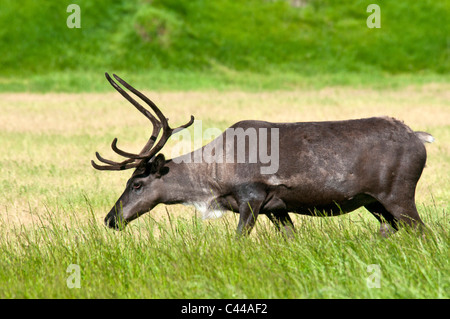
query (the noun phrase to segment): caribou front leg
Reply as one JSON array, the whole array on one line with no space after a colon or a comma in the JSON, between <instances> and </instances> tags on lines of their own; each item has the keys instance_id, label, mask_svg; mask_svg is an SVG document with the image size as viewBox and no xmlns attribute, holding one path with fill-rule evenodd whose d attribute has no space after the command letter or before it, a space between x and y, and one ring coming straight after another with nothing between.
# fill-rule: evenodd
<instances>
[{"instance_id":1,"label":"caribou front leg","mask_svg":"<svg viewBox=\"0 0 450 319\"><path fill-rule=\"evenodd\" d=\"M287 212L275 212L273 213L268 213L267 216L272 223L276 226L277 230L281 232L288 237L293 237L295 232L295 229L292 220Z\"/></svg>"},{"instance_id":2,"label":"caribou front leg","mask_svg":"<svg viewBox=\"0 0 450 319\"><path fill-rule=\"evenodd\" d=\"M237 231L238 236L245 236L249 234L254 226L256 222L262 202L253 202L247 201L249 202L243 202L239 207L239 212L240 216Z\"/></svg>"}]
</instances>

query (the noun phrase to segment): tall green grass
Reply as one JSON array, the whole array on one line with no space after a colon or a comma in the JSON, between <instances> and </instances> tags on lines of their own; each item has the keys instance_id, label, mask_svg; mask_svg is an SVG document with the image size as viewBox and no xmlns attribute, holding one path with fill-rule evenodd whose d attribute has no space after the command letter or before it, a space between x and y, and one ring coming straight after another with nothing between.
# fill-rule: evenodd
<instances>
[{"instance_id":1,"label":"tall green grass","mask_svg":"<svg viewBox=\"0 0 450 319\"><path fill-rule=\"evenodd\" d=\"M150 214L131 224L122 233L107 229L98 223L91 209L88 221L79 221L74 212L66 212L71 217L63 220L49 210L28 228L16 227L0 234L0 268L0 297L5 298L449 298L450 292L448 250L448 217L436 208L428 208L421 213L430 229L425 236L405 229L385 240L376 234L378 223L358 213L337 218L296 218L298 233L292 238L286 239L261 217L252 235L247 238L237 238L235 234L236 219L232 216L213 222L202 222L194 216L157 221ZM70 288L71 276L69 265L80 266L80 288ZM374 276L379 276L379 288L372 286L378 284ZM1 220L2 229L6 220ZM376 274L371 266L379 270Z\"/></svg>"}]
</instances>

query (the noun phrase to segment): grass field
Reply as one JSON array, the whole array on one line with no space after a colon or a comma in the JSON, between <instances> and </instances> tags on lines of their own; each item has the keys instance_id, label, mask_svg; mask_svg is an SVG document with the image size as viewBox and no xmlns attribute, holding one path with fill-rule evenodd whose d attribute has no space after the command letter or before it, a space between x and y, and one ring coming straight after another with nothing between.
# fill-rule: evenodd
<instances>
[{"instance_id":1,"label":"grass field","mask_svg":"<svg viewBox=\"0 0 450 319\"><path fill-rule=\"evenodd\" d=\"M426 238L403 230L388 239L378 237L378 222L364 209L336 218L313 218L292 216L298 230L297 236L288 241L276 233L265 217L261 217L250 237L237 240L234 235L238 217L231 213L219 220L200 221L193 207L175 206L158 206L150 213L133 222L121 233L103 227L103 219L122 191L130 172L98 172L89 165L95 151L114 158L108 144L117 136L123 149L138 151L147 140L150 129L148 122L112 89L107 93L0 93L0 190L2 194L0 205L0 298L78 298L82 297L213 298L450 298L449 240L450 154L450 86L444 82L382 89L367 88L333 87L260 92L220 91L147 92L175 125L186 122L192 113L202 122L203 128L214 127L224 129L240 119L260 119L274 121L298 121L344 119L380 115L390 115L402 120L415 130L424 130L434 135L436 142L427 146L428 156L427 166L418 185L416 199L419 213L429 228ZM66 283L72 273L66 270L73 263L80 268L80 288L70 289ZM368 284L378 273L380 288L369 288ZM164 153L169 154L174 144L169 141Z\"/></svg>"}]
</instances>

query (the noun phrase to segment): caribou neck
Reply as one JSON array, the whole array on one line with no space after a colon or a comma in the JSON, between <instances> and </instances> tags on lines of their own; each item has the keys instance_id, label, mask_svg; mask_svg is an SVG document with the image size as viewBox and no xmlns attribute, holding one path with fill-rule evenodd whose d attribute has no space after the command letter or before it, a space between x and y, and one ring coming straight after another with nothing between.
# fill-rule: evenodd
<instances>
[{"instance_id":1,"label":"caribou neck","mask_svg":"<svg viewBox=\"0 0 450 319\"><path fill-rule=\"evenodd\" d=\"M171 204L188 203L202 201L217 193L216 186L213 181L214 177L206 173L205 169L209 165L196 163L176 163L172 160L168 160L165 165L168 169L168 173L161 177L161 188L162 186L161 202L165 204Z\"/></svg>"}]
</instances>

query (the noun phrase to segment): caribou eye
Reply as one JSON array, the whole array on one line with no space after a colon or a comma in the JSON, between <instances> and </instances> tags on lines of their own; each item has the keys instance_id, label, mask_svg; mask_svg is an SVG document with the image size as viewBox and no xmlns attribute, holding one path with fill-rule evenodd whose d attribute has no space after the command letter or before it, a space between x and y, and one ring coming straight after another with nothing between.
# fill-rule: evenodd
<instances>
[{"instance_id":1,"label":"caribou eye","mask_svg":"<svg viewBox=\"0 0 450 319\"><path fill-rule=\"evenodd\" d=\"M132 185L132 189L137 190L141 188L142 187L142 183L140 182L134 182Z\"/></svg>"}]
</instances>

